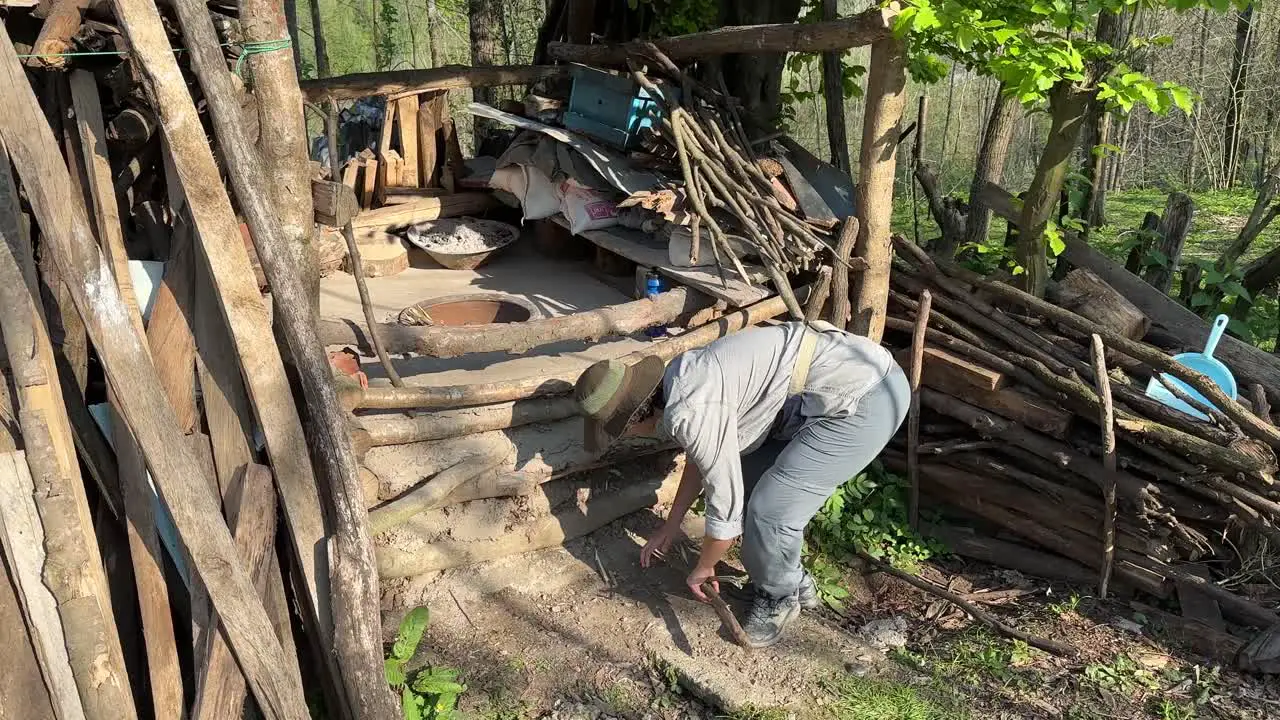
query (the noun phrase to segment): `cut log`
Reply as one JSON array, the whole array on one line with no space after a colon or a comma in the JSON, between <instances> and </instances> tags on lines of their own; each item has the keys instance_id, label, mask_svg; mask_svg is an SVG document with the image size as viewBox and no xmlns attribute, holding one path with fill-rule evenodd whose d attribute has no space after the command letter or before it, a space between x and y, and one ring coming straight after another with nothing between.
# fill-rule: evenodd
<instances>
[{"instance_id":1,"label":"cut log","mask_svg":"<svg viewBox=\"0 0 1280 720\"><path fill-rule=\"evenodd\" d=\"M74 49L72 38L80 29L85 11L91 4L91 0L51 0L48 4L48 12L41 27L40 32L29 53L38 57L29 58L28 63L34 67L65 68L69 59L62 54Z\"/></svg>"},{"instance_id":2,"label":"cut log","mask_svg":"<svg viewBox=\"0 0 1280 720\"><path fill-rule=\"evenodd\" d=\"M873 8L854 16L837 20L813 23L737 26L673 37L656 39L652 41L670 60L679 61L735 53L784 53L793 52L816 53L844 50L874 43L888 37L898 11L897 5L885 8ZM607 44L579 45L552 41L548 46L548 56L559 61L595 65L623 65L632 49L626 44Z\"/></svg>"},{"instance_id":3,"label":"cut log","mask_svg":"<svg viewBox=\"0 0 1280 720\"><path fill-rule=\"evenodd\" d=\"M359 213L352 220L353 231L358 235L374 230L387 231L399 231L417 223L449 217L479 214L495 206L495 202L489 193L468 192L427 198ZM370 167L366 164L366 173ZM371 186L367 189L372 192Z\"/></svg>"},{"instance_id":4,"label":"cut log","mask_svg":"<svg viewBox=\"0 0 1280 720\"><path fill-rule=\"evenodd\" d=\"M372 446L400 444L442 439L521 426L533 423L558 421L578 414L576 402L569 396L545 399L533 399L411 415L379 415L360 418L360 423Z\"/></svg>"},{"instance_id":5,"label":"cut log","mask_svg":"<svg viewBox=\"0 0 1280 720\"><path fill-rule=\"evenodd\" d=\"M359 202L353 190L343 183L323 180L312 180L311 189L316 222L333 227L341 227L351 220L359 211Z\"/></svg>"},{"instance_id":6,"label":"cut log","mask_svg":"<svg viewBox=\"0 0 1280 720\"><path fill-rule=\"evenodd\" d=\"M1142 340L1151 322L1143 312L1095 273L1087 269L1077 268L1068 274L1058 285L1058 300L1061 306L1078 314L1108 329L1134 340Z\"/></svg>"},{"instance_id":7,"label":"cut log","mask_svg":"<svg viewBox=\"0 0 1280 720\"><path fill-rule=\"evenodd\" d=\"M377 549L379 573L385 579L409 576L491 560L562 544L567 540L581 536L637 510L670 502L679 484L680 465L657 461L639 477L623 486L612 488L605 492L590 492L586 499L553 513L550 509L530 520L508 527L491 537L463 540L408 541L401 544L401 539L415 532L411 525L400 529L395 540L381 544ZM505 504L524 501L499 501L494 512L500 515Z\"/></svg>"},{"instance_id":8,"label":"cut log","mask_svg":"<svg viewBox=\"0 0 1280 720\"><path fill-rule=\"evenodd\" d=\"M371 278L391 276L404 271L410 266L408 251L401 239L394 235L379 232L366 235L361 241L359 250L362 274L366 277ZM343 269L350 273L351 254L347 254L343 264Z\"/></svg>"},{"instance_id":9,"label":"cut log","mask_svg":"<svg viewBox=\"0 0 1280 720\"><path fill-rule=\"evenodd\" d=\"M262 706L282 717L304 717L306 705L301 686L276 676L283 659L272 626L236 556L232 540L204 480L191 481L200 463L184 441L161 388L147 370L150 366L143 339L130 322L125 304L93 239L83 206L76 201L54 140L19 65L6 33L0 30L0 88L8 101L0 109L0 134L14 152L17 166L48 242L107 371L117 386L129 390L119 396L122 412L144 450L155 481L214 603L222 612L232 644ZM138 0L118 0L112 4L147 78L175 157L202 153L207 160L207 177L184 172L183 183L188 192L221 193L221 180L156 8ZM242 304L247 308L260 302L225 195L225 222L220 232L202 227L205 217L188 196L211 265L217 265L214 237L239 249L244 262L238 276L248 282L251 294ZM268 327L258 344L276 351ZM120 698L111 706L113 715L128 702ZM227 316L243 312L239 307L228 307ZM276 447L268 429L268 446Z\"/></svg>"},{"instance_id":10,"label":"cut log","mask_svg":"<svg viewBox=\"0 0 1280 720\"><path fill-rule=\"evenodd\" d=\"M1209 332L1207 323L1176 300L1157 290L1081 240L1068 236L1066 249L1061 256L1074 266L1091 270L1148 316L1153 324L1189 348L1201 348ZM1266 389L1267 395L1273 404L1280 404L1280 357L1227 335L1222 338L1215 356L1229 366L1243 384L1259 383Z\"/></svg>"},{"instance_id":11,"label":"cut log","mask_svg":"<svg viewBox=\"0 0 1280 720\"><path fill-rule=\"evenodd\" d=\"M689 288L675 288L657 296L569 315L521 322L463 326L407 326L396 323L384 323L379 326L379 333L387 351L394 354L412 352L435 357L454 357L472 353L498 351L523 352L532 347L569 340L595 340L612 336L624 336L653 326L673 323L683 315L691 314L714 304L711 298ZM371 353L367 330L346 320L323 319L320 325L321 338L326 345L354 345Z\"/></svg>"}]
</instances>

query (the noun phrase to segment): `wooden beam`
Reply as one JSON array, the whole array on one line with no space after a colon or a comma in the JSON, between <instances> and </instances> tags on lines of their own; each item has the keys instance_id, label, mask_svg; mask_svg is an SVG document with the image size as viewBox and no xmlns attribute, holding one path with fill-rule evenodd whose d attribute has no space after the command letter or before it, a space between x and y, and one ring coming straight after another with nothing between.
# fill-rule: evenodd
<instances>
[{"instance_id":1,"label":"wooden beam","mask_svg":"<svg viewBox=\"0 0 1280 720\"><path fill-rule=\"evenodd\" d=\"M887 303L892 252L890 230L900 120L905 100L906 50L902 40L887 36L872 45L866 93L863 136L861 145L857 213L861 227L854 255L865 260L869 267L857 279L853 290L851 331L878 342L882 336Z\"/></svg>"},{"instance_id":2,"label":"wooden beam","mask_svg":"<svg viewBox=\"0 0 1280 720\"><path fill-rule=\"evenodd\" d=\"M300 682L279 676L284 660L271 623L237 557L234 545L204 478L192 481L192 473L199 473L199 461L185 442L163 391L153 376L142 336L137 332L101 251L97 248L84 207L72 194L72 186L53 137L27 81L7 32L0 28L0 92L7 100L0 108L0 136L10 148L46 239L107 371L118 387L129 389L119 397L122 413L143 449L154 480L216 608L220 609L233 647L267 717L306 719L306 705ZM193 176L182 178L189 192L222 192L216 167L156 8L139 0L120 0L113 4L154 91L166 133L178 155L186 149L178 143L196 141L208 160L210 178L201 183ZM128 698L117 698L104 716L115 715L130 704ZM224 236L243 250L237 227ZM183 103L189 110L178 124L173 122L173 114L183 115ZM268 332L260 344L275 349ZM252 277L246 266L244 278ZM200 233L206 239L215 233Z\"/></svg>"},{"instance_id":3,"label":"wooden beam","mask_svg":"<svg viewBox=\"0 0 1280 720\"><path fill-rule=\"evenodd\" d=\"M250 463L241 468L226 515L242 561L265 599L268 563L268 556L273 546L276 528L276 500L269 467ZM203 655L196 663L204 672L191 715L193 720L218 720L241 717L246 693L246 684L222 632L212 632L207 636L205 647L196 650ZM287 674L297 676L299 672L295 656ZM216 610L208 626L217 627L218 620Z\"/></svg>"},{"instance_id":4,"label":"wooden beam","mask_svg":"<svg viewBox=\"0 0 1280 720\"><path fill-rule=\"evenodd\" d=\"M481 213L495 206L496 202L488 192L464 192L436 197L430 197L359 213L352 219L352 228L357 235L375 230L382 231L400 229L418 223L441 218Z\"/></svg>"},{"instance_id":5,"label":"wooden beam","mask_svg":"<svg viewBox=\"0 0 1280 720\"><path fill-rule=\"evenodd\" d=\"M726 27L709 31L652 40L654 44L674 62L734 53L817 53L843 50L875 43L890 36L894 19L899 10L894 2L889 7L872 9L848 18L815 23L789 23ZM578 45L552 41L548 46L548 54L555 60L593 65L620 65L625 62L630 48L627 44Z\"/></svg>"},{"instance_id":6,"label":"wooden beam","mask_svg":"<svg viewBox=\"0 0 1280 720\"><path fill-rule=\"evenodd\" d=\"M153 497L142 452L119 411L116 377L109 376L108 400L111 406L113 446L116 451L134 579L137 586L152 703L158 716L177 717L183 712L182 687L167 583L164 576L163 558ZM91 218L95 221L98 241L110 264L115 283L125 301L130 321L139 335L145 334L142 317L132 284L117 200L114 191L106 145L106 134L95 77L87 71L77 70L70 74L70 89L87 181L87 191L92 204Z\"/></svg>"},{"instance_id":7,"label":"wooden beam","mask_svg":"<svg viewBox=\"0 0 1280 720\"><path fill-rule=\"evenodd\" d=\"M362 486L346 423L332 384L332 368L318 336L306 289L292 262L291 239L276 222L271 200L260 192L272 182L252 142L243 132L238 83L229 71L204 0L175 0L174 5L186 41L187 55L202 86L226 170L272 290L275 318L288 344L310 420L302 462L314 455L323 474L331 533L325 540L329 553L334 636L332 656L337 660L338 671L331 679L346 689L347 710L353 717L390 718L400 710L384 678L378 579L372 544L366 525ZM146 8L146 20L158 33L147 39L156 53L163 38L158 9L146 0L116 0L118 6L135 3ZM184 160L206 171L217 172L207 144ZM146 56L134 32L129 32L135 53ZM165 52L163 62L177 71L172 52ZM219 208L224 221L233 221L229 205ZM189 98L182 98L183 112L196 110ZM244 667L242 651L232 646L252 683L252 674ZM161 102L158 82L152 93ZM170 87L174 95L186 88ZM230 617L219 608L225 624ZM182 154L174 153L181 169ZM295 419L297 411L288 397Z\"/></svg>"},{"instance_id":8,"label":"wooden beam","mask_svg":"<svg viewBox=\"0 0 1280 720\"><path fill-rule=\"evenodd\" d=\"M320 104L330 98L339 101L371 96L507 85L524 85L568 74L568 68L563 66L490 66L478 67L458 65L447 65L437 68L351 74L303 81L300 83L305 102Z\"/></svg>"}]
</instances>

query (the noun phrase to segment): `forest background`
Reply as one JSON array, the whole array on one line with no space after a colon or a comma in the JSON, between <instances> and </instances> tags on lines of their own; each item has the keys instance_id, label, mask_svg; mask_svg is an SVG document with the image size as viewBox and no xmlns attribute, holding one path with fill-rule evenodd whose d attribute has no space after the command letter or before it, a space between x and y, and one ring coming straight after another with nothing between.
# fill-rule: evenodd
<instances>
[{"instance_id":1,"label":"forest background","mask_svg":"<svg viewBox=\"0 0 1280 720\"><path fill-rule=\"evenodd\" d=\"M1197 288L1170 288L1203 316L1232 311L1244 291L1249 307L1236 315L1231 332L1272 350L1280 329L1274 284L1255 294L1239 286L1245 266L1280 245L1280 222L1265 229L1238 260L1224 264L1222 256L1248 220L1258 191L1280 160L1280 1L1244 4L1223 3L1175 11L1176 3L1146 3L1127 20L1131 38L1143 38L1143 47L1128 56L1137 73L1189 88L1193 110L1156 113L1144 104L1110 114L1108 141L1094 147L1083 137L1067 177L1067 193L1079 196L1088 185L1081 172L1095 152L1104 155L1097 187L1105 199L1100 226L1091 229L1090 242L1122 261L1143 238L1140 226L1147 211L1162 212L1168 192L1186 192L1196 201L1196 214L1182 257L1183 267L1199 263L1205 271ZM313 2L317 2L331 75L479 62L478 51L490 64L532 63L547 7L543 0L296 0L302 76L317 77ZM914 120L919 96L930 98L922 155L936 174L943 193L967 197L988 121L1001 91L998 81L942 56L941 63L915 76L930 75L932 82L908 81L905 126ZM782 77L782 122L792 137L820 157L830 158L821 62L817 55L789 55ZM1014 193L1028 188L1045 147L1051 118L1041 107L1017 108L1002 184ZM629 0L629 6L651 5L658 36L712 28L717 22L716 0ZM910 152L899 153L894 229L927 239L940 233L912 179ZM861 88L870 50L860 47L842 56L844 116L851 157L857 157L862 121ZM995 218L985 239L959 250L994 267L1007 258L1005 221ZM801 23L821 18L822 0L779 0L778 5L798 6ZM838 14L850 16L873 5L866 0L837 0ZM1162 262L1158 252L1139 258L1144 267ZM471 99L463 91L452 98L455 108ZM465 126L466 114L454 112Z\"/></svg>"}]
</instances>

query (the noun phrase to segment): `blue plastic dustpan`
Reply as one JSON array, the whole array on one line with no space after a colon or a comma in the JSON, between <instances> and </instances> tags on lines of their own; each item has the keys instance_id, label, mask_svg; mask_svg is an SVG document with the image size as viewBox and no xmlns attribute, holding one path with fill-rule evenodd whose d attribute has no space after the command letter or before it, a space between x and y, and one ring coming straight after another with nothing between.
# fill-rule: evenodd
<instances>
[{"instance_id":1,"label":"blue plastic dustpan","mask_svg":"<svg viewBox=\"0 0 1280 720\"><path fill-rule=\"evenodd\" d=\"M1178 363L1203 374L1221 388L1225 394L1233 400L1237 397L1238 388L1236 380L1227 366L1212 356L1230 320L1226 314L1218 316L1214 322L1202 353L1181 353L1172 358ZM1157 378L1153 377L1147 386L1146 395L1183 412L1206 421L1210 420L1204 413L1172 394ZM1211 407L1216 407L1199 392L1182 381L1167 374L1162 374L1164 381L1173 385L1191 397Z\"/></svg>"}]
</instances>

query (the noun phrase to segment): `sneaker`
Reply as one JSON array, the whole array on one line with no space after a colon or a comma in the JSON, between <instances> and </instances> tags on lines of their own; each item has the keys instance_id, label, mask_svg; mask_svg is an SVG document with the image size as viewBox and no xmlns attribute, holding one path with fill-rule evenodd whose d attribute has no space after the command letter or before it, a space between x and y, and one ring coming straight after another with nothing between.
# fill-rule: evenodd
<instances>
[{"instance_id":1,"label":"sneaker","mask_svg":"<svg viewBox=\"0 0 1280 720\"><path fill-rule=\"evenodd\" d=\"M809 573L804 572L798 590L798 601L801 608L810 610L818 608L822 604L817 591L816 584L813 578Z\"/></svg>"},{"instance_id":2,"label":"sneaker","mask_svg":"<svg viewBox=\"0 0 1280 720\"><path fill-rule=\"evenodd\" d=\"M776 598L762 594L757 594L748 613L743 628L749 647L760 648L771 646L780 640L785 629L800 613L800 605L796 595L791 595L780 598Z\"/></svg>"}]
</instances>

